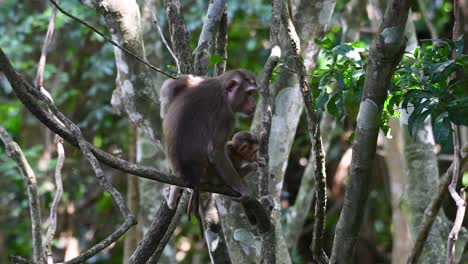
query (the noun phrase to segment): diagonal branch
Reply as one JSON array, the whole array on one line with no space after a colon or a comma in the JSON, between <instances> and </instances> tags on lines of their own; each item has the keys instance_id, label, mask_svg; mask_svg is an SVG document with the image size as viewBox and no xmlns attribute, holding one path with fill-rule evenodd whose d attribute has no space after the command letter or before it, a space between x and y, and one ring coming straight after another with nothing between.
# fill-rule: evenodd
<instances>
[{"instance_id":1,"label":"diagonal branch","mask_svg":"<svg viewBox=\"0 0 468 264\"><path fill-rule=\"evenodd\" d=\"M27 189L31 216L33 253L34 263L45 263L42 248L41 223L40 204L38 194L36 176L25 157L18 144L10 137L5 129L0 125L0 138L3 142L5 146L7 155L16 162L25 181Z\"/></svg>"},{"instance_id":2,"label":"diagonal branch","mask_svg":"<svg viewBox=\"0 0 468 264\"><path fill-rule=\"evenodd\" d=\"M87 146L86 142L83 137L78 127L65 117L59 116L60 120L67 126L71 128L72 132L78 143L80 149L86 159L91 165L95 174L98 179L100 184L111 196L113 200L118 206L120 211L125 218L125 222L111 234L103 240L81 254L77 257L64 263L70 264L81 263L97 254L119 239L129 228L137 223L135 216L130 212L121 193L111 185L105 176L103 171L99 162Z\"/></svg>"},{"instance_id":3,"label":"diagonal branch","mask_svg":"<svg viewBox=\"0 0 468 264\"><path fill-rule=\"evenodd\" d=\"M186 210L186 206L188 202L189 194L186 190L181 198L176 209L170 209L167 204L166 200L163 201L155 217L148 230L145 234L143 238L139 243L137 248L129 259L127 263L132 264L146 263L150 259L157 249L164 248L167 242L172 235L176 225L182 214ZM175 225L171 225L173 221L175 221Z\"/></svg>"},{"instance_id":4,"label":"diagonal branch","mask_svg":"<svg viewBox=\"0 0 468 264\"><path fill-rule=\"evenodd\" d=\"M394 72L403 55L406 44L406 39L404 32L410 6L410 0L394 0L388 2L383 20L375 37L369 49L368 65L360 104L352 150L352 160L348 183L344 198L342 211L337 225L330 263L350 263L353 259L354 247L364 214L365 203L369 192L369 185L372 169L372 164L375 154L380 123L381 114L391 81Z\"/></svg>"},{"instance_id":5,"label":"diagonal branch","mask_svg":"<svg viewBox=\"0 0 468 264\"><path fill-rule=\"evenodd\" d=\"M49 99L32 87L29 83L16 73L8 59L0 47L0 70L4 73L12 87L16 95L34 116L55 133L62 137L66 141L77 148L78 143L69 128L64 127L51 116L38 102L44 103L56 116L64 116L53 104ZM153 180L182 187L191 187L183 179L164 174L152 167L138 165L115 156L94 146L93 144L85 141L86 145L98 160L109 166L127 173ZM221 185L203 184L199 187L201 191L223 194L229 196L238 197L241 195L226 185Z\"/></svg>"},{"instance_id":6,"label":"diagonal branch","mask_svg":"<svg viewBox=\"0 0 468 264\"><path fill-rule=\"evenodd\" d=\"M168 227L163 238L158 240L158 242L156 250L146 264L157 264L165 247L172 236L176 228L182 217L186 212L190 196L190 192L184 190L184 192L178 203L177 210Z\"/></svg>"}]
</instances>

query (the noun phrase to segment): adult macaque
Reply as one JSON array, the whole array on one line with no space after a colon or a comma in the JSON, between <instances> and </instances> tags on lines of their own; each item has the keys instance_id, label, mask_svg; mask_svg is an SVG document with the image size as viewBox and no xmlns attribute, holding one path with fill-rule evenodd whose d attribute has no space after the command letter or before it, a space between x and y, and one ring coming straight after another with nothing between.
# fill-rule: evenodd
<instances>
[{"instance_id":1,"label":"adult macaque","mask_svg":"<svg viewBox=\"0 0 468 264\"><path fill-rule=\"evenodd\" d=\"M255 111L254 95L257 89L254 73L246 70L239 69L227 72L217 77L196 77L188 75L174 80L168 80L163 85L161 93L161 114L164 118L163 129L167 156L172 166L174 175L185 179L194 190L195 213L197 213L199 200L199 181L210 182L209 177L213 177L209 171L214 169L223 182L245 197L251 196L251 192L239 175L228 156L225 146L228 138L232 132L235 120L234 112L250 115ZM176 197L179 192L171 190L168 200L169 207L174 208L178 197Z\"/></svg>"}]
</instances>

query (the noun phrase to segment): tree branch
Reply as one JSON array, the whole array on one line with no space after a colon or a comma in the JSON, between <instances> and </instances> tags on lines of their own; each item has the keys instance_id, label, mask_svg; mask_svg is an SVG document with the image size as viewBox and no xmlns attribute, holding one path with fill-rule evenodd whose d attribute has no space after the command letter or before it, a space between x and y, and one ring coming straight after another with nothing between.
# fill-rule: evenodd
<instances>
[{"instance_id":1,"label":"tree branch","mask_svg":"<svg viewBox=\"0 0 468 264\"><path fill-rule=\"evenodd\" d=\"M154 66L148 62L131 51L120 45L94 27L92 26L88 23L68 12L62 8L61 8L59 4L53 0L49 0L60 12L74 20L90 29L105 39L105 40L121 50L127 54L133 57L140 62L144 64L153 70L173 79L176 78L176 77Z\"/></svg>"},{"instance_id":2,"label":"tree branch","mask_svg":"<svg viewBox=\"0 0 468 264\"><path fill-rule=\"evenodd\" d=\"M311 248L315 260L319 263L328 263L328 258L325 253L323 246L326 204L327 200L326 191L326 178L324 162L324 156L320 132L319 123L317 119L315 101L312 96L307 78L307 74L305 66L303 62L300 58L300 39L292 22L292 19L289 14L286 4L282 14L283 23L287 30L290 44L295 57L295 66L298 73L298 79L304 101L308 126L309 135L312 145L315 157L315 165L316 171L315 178L317 199L316 199L314 227L313 238Z\"/></svg>"},{"instance_id":3,"label":"tree branch","mask_svg":"<svg viewBox=\"0 0 468 264\"><path fill-rule=\"evenodd\" d=\"M95 255L119 239L131 226L136 224L136 219L134 215L132 215L127 206L123 197L118 190L113 187L106 178L99 162L87 146L87 142L85 141L79 128L63 115L56 116L68 127L71 129L72 133L76 140L81 151L87 160L91 165L94 172L99 181L100 185L109 193L113 200L118 206L120 211L125 218L125 222L111 234L103 240L81 254L77 257L64 263L81 263Z\"/></svg>"},{"instance_id":4,"label":"tree branch","mask_svg":"<svg viewBox=\"0 0 468 264\"><path fill-rule=\"evenodd\" d=\"M185 210L188 202L189 195L187 191L185 191L180 200L184 203L179 202L177 209L170 209L167 205L166 199L163 201L154 219L145 235L132 255L129 259L127 263L132 264L147 263L148 259L150 259L157 249L162 251L170 237L171 237L180 217ZM154 256L155 260L159 259L160 253ZM177 213L178 211L178 217L175 217Z\"/></svg>"},{"instance_id":5,"label":"tree branch","mask_svg":"<svg viewBox=\"0 0 468 264\"><path fill-rule=\"evenodd\" d=\"M450 264L454 263L455 249L455 243L458 238L458 235L462 226L466 208L466 198L465 189L462 189L459 195L456 189L459 180L460 166L460 147L458 131L458 126L452 122L452 128L454 155L454 167L452 179L448 189L457 207L457 211L453 227L449 235L447 243L447 263ZM452 36L453 41L457 40L460 35L463 34L462 23L462 16L460 4L460 0L454 0L453 2L454 22ZM454 50L452 56L455 60L456 54ZM453 74L453 78L456 78L457 74Z\"/></svg>"},{"instance_id":6,"label":"tree branch","mask_svg":"<svg viewBox=\"0 0 468 264\"><path fill-rule=\"evenodd\" d=\"M394 71L402 56L406 45L404 31L411 1L392 0L388 2L386 11L378 33L374 38L369 50L368 64L357 121L357 125L352 150L352 160L349 180L344 199L342 211L337 225L330 263L352 263L354 247L364 213L365 205L369 191L369 184L372 168L372 161L374 160L381 113L384 104Z\"/></svg>"},{"instance_id":7,"label":"tree branch","mask_svg":"<svg viewBox=\"0 0 468 264\"><path fill-rule=\"evenodd\" d=\"M259 191L261 197L269 194L269 168L268 164L269 160L268 151L268 143L270 135L272 117L272 113L270 99L269 84L272 77L272 74L280 59L281 55L281 50L279 46L274 46L271 50L270 55L265 65L262 77L259 83L261 98L261 107L262 121L260 130L259 143L260 141L259 156L262 161L259 167Z\"/></svg>"},{"instance_id":8,"label":"tree branch","mask_svg":"<svg viewBox=\"0 0 468 264\"><path fill-rule=\"evenodd\" d=\"M65 154L63 144L63 139L57 136L55 138L57 150L57 162L54 175L56 187L56 191L53 200L50 210L49 221L49 226L45 237L45 241L44 250L46 254L47 260L48 262L53 261L52 246L52 241L55 234L56 229L57 225L57 211L60 200L63 193L63 188L61 172L64 162L65 158Z\"/></svg>"},{"instance_id":9,"label":"tree branch","mask_svg":"<svg viewBox=\"0 0 468 264\"><path fill-rule=\"evenodd\" d=\"M426 2L425 4L423 0L417 0L418 5L420 12L421 15L430 33L431 38L434 39L438 39L438 36L437 31L434 25L428 17L428 12L426 6Z\"/></svg>"},{"instance_id":10,"label":"tree branch","mask_svg":"<svg viewBox=\"0 0 468 264\"><path fill-rule=\"evenodd\" d=\"M458 235L462 226L465 214L466 208L466 198L465 191L466 190L462 189L459 195L456 189L458 183L460 171L460 147L458 135L458 126L452 123L453 134L454 156L454 162L453 160L454 167L451 182L448 189L457 207L457 211L453 226L448 237L447 246L447 263L450 264L454 263L455 249L455 243L458 238Z\"/></svg>"},{"instance_id":11,"label":"tree branch","mask_svg":"<svg viewBox=\"0 0 468 264\"><path fill-rule=\"evenodd\" d=\"M16 162L20 171L24 178L26 185L28 194L32 231L32 235L33 257L34 263L46 263L42 249L41 224L40 204L38 195L36 175L30 166L18 144L11 138L6 130L0 125L0 138L3 142L5 146L7 155Z\"/></svg>"},{"instance_id":12,"label":"tree branch","mask_svg":"<svg viewBox=\"0 0 468 264\"><path fill-rule=\"evenodd\" d=\"M54 119L47 111L43 110L37 101L44 103L56 116L64 116L53 104L49 99L35 89L19 75L14 70L10 62L0 47L0 70L4 73L12 87L16 95L31 113L50 129L55 133L62 137L67 142L76 147L79 146L77 142L69 128L63 126ZM155 168L138 165L115 156L94 146L90 143L85 141L86 145L96 157L100 161L107 165L124 172L145 178L165 183L190 188L189 184L180 178L164 174ZM238 197L241 195L226 185L201 184L200 190L206 192L218 193L233 197Z\"/></svg>"},{"instance_id":13,"label":"tree branch","mask_svg":"<svg viewBox=\"0 0 468 264\"><path fill-rule=\"evenodd\" d=\"M227 57L227 49L228 35L227 28L228 24L227 11L227 7L226 7L222 15L217 33L215 54L219 55L221 57L221 61L215 65L215 67L214 76L218 76L226 71Z\"/></svg>"},{"instance_id":14,"label":"tree branch","mask_svg":"<svg viewBox=\"0 0 468 264\"><path fill-rule=\"evenodd\" d=\"M55 140L58 157L54 175L56 186L56 190L50 210L49 219L48 218L49 226L45 237L44 246L43 244L46 259L48 263L53 263L52 241L57 227L57 211L60 200L63 193L63 187L61 173L65 158L65 154L63 144L63 139L58 136L55 136ZM35 83L36 89L38 89L47 97L52 100L50 95L43 85L45 67L48 50L53 36L55 25L55 21L57 10L56 8L52 8L47 31L44 41L38 66ZM60 122L57 118L56 122Z\"/></svg>"},{"instance_id":15,"label":"tree branch","mask_svg":"<svg viewBox=\"0 0 468 264\"><path fill-rule=\"evenodd\" d=\"M190 41L189 36L184 19L182 7L180 0L164 0L164 4L166 9L167 20L171 37L172 47L180 63L181 72L187 74L192 73L193 69L192 64L192 56L190 48Z\"/></svg>"},{"instance_id":16,"label":"tree branch","mask_svg":"<svg viewBox=\"0 0 468 264\"><path fill-rule=\"evenodd\" d=\"M178 203L177 209L174 216L172 218L171 222L167 228L163 238L159 240L156 250L146 264L157 264L165 247L172 236L179 222L182 217L186 212L190 197L190 192L184 190L184 191Z\"/></svg>"},{"instance_id":17,"label":"tree branch","mask_svg":"<svg viewBox=\"0 0 468 264\"><path fill-rule=\"evenodd\" d=\"M212 43L214 39L214 35L220 23L223 14L226 7L226 0L215 0L209 4L207 14L199 37L198 44L194 52L195 54L195 59L194 70L196 75L207 75L208 68Z\"/></svg>"},{"instance_id":18,"label":"tree branch","mask_svg":"<svg viewBox=\"0 0 468 264\"><path fill-rule=\"evenodd\" d=\"M454 172L455 164L453 161L451 165L447 170L441 178L439 184L437 191L432 197L430 202L424 212L423 218L420 224L420 228L415 238L414 243L406 263L411 264L416 264L422 252L423 248L428 236L431 229L433 223L442 205L445 194L450 183ZM462 167L468 161L468 156L466 153L462 153L462 158L460 163Z\"/></svg>"}]
</instances>

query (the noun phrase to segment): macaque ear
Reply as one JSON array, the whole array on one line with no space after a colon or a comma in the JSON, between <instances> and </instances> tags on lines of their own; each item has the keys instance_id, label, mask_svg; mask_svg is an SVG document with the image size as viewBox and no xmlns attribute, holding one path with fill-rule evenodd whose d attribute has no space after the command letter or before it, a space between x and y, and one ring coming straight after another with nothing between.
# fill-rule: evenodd
<instances>
[{"instance_id":1,"label":"macaque ear","mask_svg":"<svg viewBox=\"0 0 468 264\"><path fill-rule=\"evenodd\" d=\"M226 82L225 88L228 92L232 92L234 90L239 86L239 82L238 81L234 79L231 79Z\"/></svg>"}]
</instances>

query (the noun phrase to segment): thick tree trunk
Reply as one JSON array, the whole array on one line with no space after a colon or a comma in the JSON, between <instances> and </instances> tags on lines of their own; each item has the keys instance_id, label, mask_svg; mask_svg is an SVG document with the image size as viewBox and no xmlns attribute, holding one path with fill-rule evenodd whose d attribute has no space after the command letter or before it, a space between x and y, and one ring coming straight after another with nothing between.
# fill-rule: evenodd
<instances>
[{"instance_id":1,"label":"thick tree trunk","mask_svg":"<svg viewBox=\"0 0 468 264\"><path fill-rule=\"evenodd\" d=\"M159 113L159 101L157 92L160 86L156 84L162 82L161 78L157 83L155 79L155 74L148 67L114 46L117 70L116 88L113 94L112 101L114 108L125 114L137 128L136 143L136 159L139 164L158 167L161 171L168 172L163 149L159 140L161 133L161 121ZM102 0L94 2L94 7L104 16L106 24L112 34L113 40L140 57L146 59L139 7L135 1ZM141 229L146 230L150 225L156 213L157 207L154 206L161 203L163 199L162 192L163 184L145 179L130 180L129 191L136 187L140 195L140 210L138 230L130 231L129 238L132 242L127 241L124 253L126 257L130 256L141 237ZM147 16L152 13L151 7L155 7L154 1L150 1L145 5L144 12ZM163 254L163 260L167 263L174 263L174 256L165 259ZM147 19L146 22L153 24L151 19ZM156 35L157 31L155 27L152 33Z\"/></svg>"},{"instance_id":2,"label":"thick tree trunk","mask_svg":"<svg viewBox=\"0 0 468 264\"><path fill-rule=\"evenodd\" d=\"M378 34L372 43L369 52L368 65L358 117L353 148L352 162L350 174L342 211L336 230L330 263L350 263L353 258L353 252L356 239L359 232L364 211L364 207L369 191L369 180L376 149L376 144L382 108L393 73L403 54L406 44L406 40L404 36L404 31L409 10L409 1L390 1Z\"/></svg>"}]
</instances>

